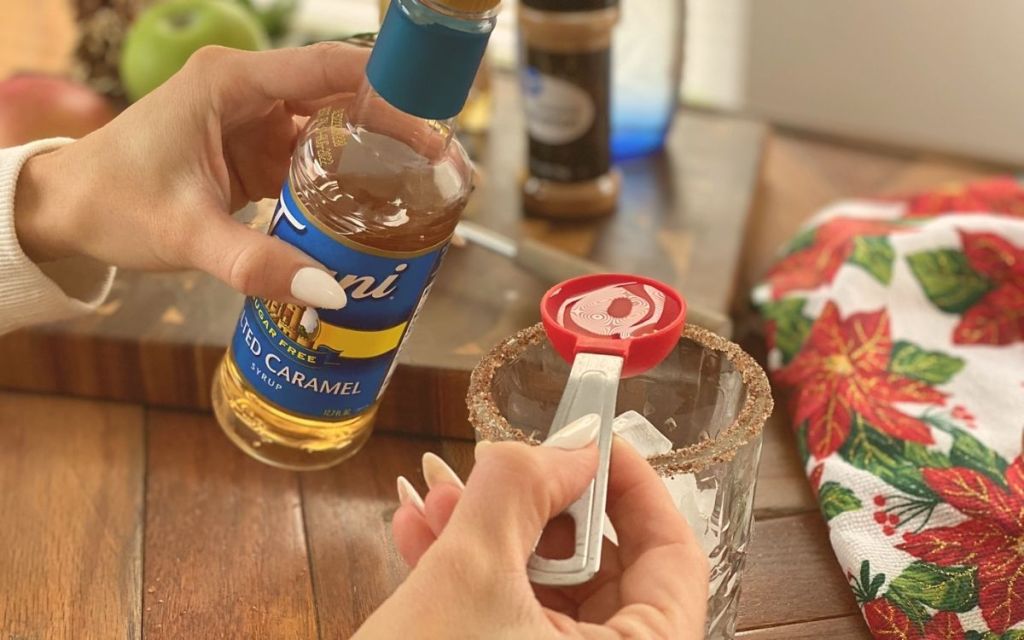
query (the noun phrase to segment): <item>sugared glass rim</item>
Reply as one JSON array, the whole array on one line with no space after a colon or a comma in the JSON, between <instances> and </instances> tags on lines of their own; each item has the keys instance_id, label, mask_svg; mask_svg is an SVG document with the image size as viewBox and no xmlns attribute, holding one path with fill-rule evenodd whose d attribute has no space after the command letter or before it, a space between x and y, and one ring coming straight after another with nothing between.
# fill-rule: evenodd
<instances>
[{"instance_id":1,"label":"sugared glass rim","mask_svg":"<svg viewBox=\"0 0 1024 640\"><path fill-rule=\"evenodd\" d=\"M692 341L707 349L719 352L732 363L744 382L746 397L736 419L716 436L666 453L648 458L649 463L663 476L697 472L713 465L731 461L739 449L761 433L763 426L774 406L767 377L756 361L736 344L706 329L693 325L686 325L681 336ZM472 372L467 397L470 421L479 438L493 441L516 440L536 444L540 442L517 428L513 428L498 410L491 395L491 384L498 369L518 358L525 350L546 340L543 325L539 323L518 332L497 344L477 365Z\"/></svg>"}]
</instances>

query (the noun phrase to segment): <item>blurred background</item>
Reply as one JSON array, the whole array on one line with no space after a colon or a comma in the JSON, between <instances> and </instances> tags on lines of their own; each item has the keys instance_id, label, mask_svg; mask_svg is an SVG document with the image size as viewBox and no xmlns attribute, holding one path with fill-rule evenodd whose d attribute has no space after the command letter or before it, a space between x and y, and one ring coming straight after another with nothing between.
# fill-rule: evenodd
<instances>
[{"instance_id":1,"label":"blurred background","mask_svg":"<svg viewBox=\"0 0 1024 640\"><path fill-rule=\"evenodd\" d=\"M684 68L677 90L688 105L748 115L787 127L900 148L915 148L1013 164L1024 162L1024 87L1024 43L1018 28L1024 21L1024 4L1010 0L993 0L983 3L913 0L894 3L881 0L624 0L615 43L617 85L626 81L621 69L681 55ZM0 79L24 71L71 75L116 98L118 47L131 20L151 1L139 0L3 0L5 18L0 24ZM335 38L376 29L379 18L378 0L236 0L254 8L276 44ZM506 0L488 54L494 68L511 68L516 62L516 0ZM615 118L621 123L629 94L642 104L642 94L618 91ZM685 14L684 37L674 30Z\"/></svg>"}]
</instances>

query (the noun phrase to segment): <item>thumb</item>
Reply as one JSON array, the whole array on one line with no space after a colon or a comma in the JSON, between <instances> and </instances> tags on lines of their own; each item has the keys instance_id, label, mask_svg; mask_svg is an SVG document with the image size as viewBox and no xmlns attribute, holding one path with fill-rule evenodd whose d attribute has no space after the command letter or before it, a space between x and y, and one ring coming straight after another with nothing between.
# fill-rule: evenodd
<instances>
[{"instance_id":1,"label":"thumb","mask_svg":"<svg viewBox=\"0 0 1024 640\"><path fill-rule=\"evenodd\" d=\"M262 233L221 214L207 216L207 226L193 244L188 258L190 265L209 273L245 295L320 308L339 309L345 306L347 298L344 290L323 265L295 247L279 239Z\"/></svg>"},{"instance_id":2,"label":"thumb","mask_svg":"<svg viewBox=\"0 0 1024 640\"><path fill-rule=\"evenodd\" d=\"M595 475L598 457L595 443L600 426L600 417L592 414L579 419L565 427L541 446L530 446L523 443L480 443L477 450L477 461L459 503L438 542L444 543L446 537L454 538L459 548L489 549L486 556L489 560L525 571L526 563L546 524L580 496Z\"/></svg>"}]
</instances>

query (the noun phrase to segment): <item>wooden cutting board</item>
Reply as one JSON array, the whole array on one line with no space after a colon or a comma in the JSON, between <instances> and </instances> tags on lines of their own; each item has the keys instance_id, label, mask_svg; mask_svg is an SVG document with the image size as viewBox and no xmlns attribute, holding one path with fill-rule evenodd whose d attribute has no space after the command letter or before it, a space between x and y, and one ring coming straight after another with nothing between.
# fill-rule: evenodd
<instances>
[{"instance_id":1,"label":"wooden cutting board","mask_svg":"<svg viewBox=\"0 0 1024 640\"><path fill-rule=\"evenodd\" d=\"M673 127L666 153L620 164L624 179L619 212L609 219L590 223L559 223L525 218L521 211L518 185L525 152L524 128L514 79L500 75L494 85L496 107L490 136L466 141L483 175L464 217L513 237L532 237L574 254L587 257L615 271L633 272L662 279L680 289L692 306L726 316L734 296L746 223L758 179L766 128L756 122L682 110ZM150 274L120 272L110 298L97 313L73 321L36 327L0 338L0 388L66 394L182 408L209 409L210 379L233 331L242 299L225 286L202 273ZM429 299L405 348L379 415L378 429L469 438L464 401L469 371L496 341L538 320L537 303L550 284L522 270L506 259L474 246L451 249Z\"/></svg>"}]
</instances>

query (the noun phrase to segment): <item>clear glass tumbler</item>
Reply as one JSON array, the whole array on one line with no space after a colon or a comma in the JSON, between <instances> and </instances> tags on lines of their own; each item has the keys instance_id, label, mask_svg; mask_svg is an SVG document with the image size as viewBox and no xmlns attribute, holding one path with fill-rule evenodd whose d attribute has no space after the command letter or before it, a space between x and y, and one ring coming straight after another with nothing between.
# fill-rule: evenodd
<instances>
[{"instance_id":1,"label":"clear glass tumbler","mask_svg":"<svg viewBox=\"0 0 1024 640\"><path fill-rule=\"evenodd\" d=\"M774 406L766 376L758 364L737 345L705 329L688 325L675 350L655 370L621 381L616 411L635 410L644 416L675 444L672 452L649 458L649 463L659 472L707 554L711 569L707 638L718 640L734 637L742 569L750 536L754 493L762 441L762 426ZM499 343L473 370L467 402L477 439L539 442L545 438L571 369L551 348L539 323Z\"/></svg>"}]
</instances>

